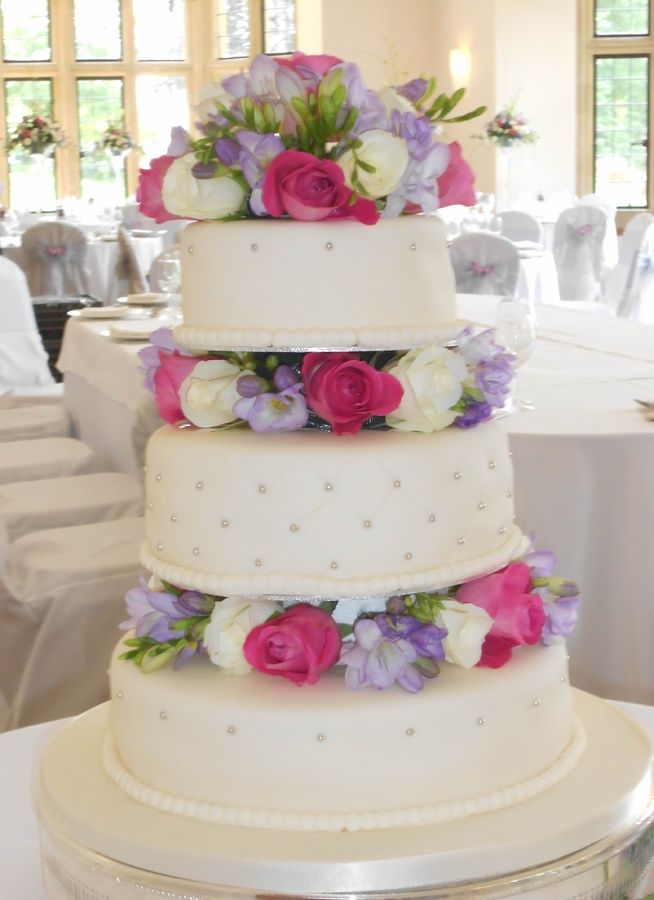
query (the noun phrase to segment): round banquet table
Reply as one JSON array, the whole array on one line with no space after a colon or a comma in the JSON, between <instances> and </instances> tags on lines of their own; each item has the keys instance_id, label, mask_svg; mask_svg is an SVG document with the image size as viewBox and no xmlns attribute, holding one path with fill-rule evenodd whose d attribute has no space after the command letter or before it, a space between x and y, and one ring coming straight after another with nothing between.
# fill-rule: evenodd
<instances>
[{"instance_id":1,"label":"round banquet table","mask_svg":"<svg viewBox=\"0 0 654 900\"><path fill-rule=\"evenodd\" d=\"M651 649L654 632L654 423L643 418L633 398L654 400L654 326L577 311L571 303L558 305L537 304L538 340L521 376L521 388L535 403L535 410L503 418L514 455L516 518L526 532L534 533L538 546L552 549L558 558L557 572L581 583L584 598L580 622L571 641L571 673L577 685L601 696L654 705L654 654ZM143 391L136 352L144 345L109 340L107 323L75 320L67 325L59 366L65 377L65 400L78 435L95 449L105 466L122 471L139 472L131 441ZM482 325L494 325L498 298L459 295L460 316Z\"/></svg>"},{"instance_id":2,"label":"round banquet table","mask_svg":"<svg viewBox=\"0 0 654 900\"><path fill-rule=\"evenodd\" d=\"M41 882L37 824L31 801L31 787L39 753L55 730L61 726L63 720L0 734L0 793L3 799L0 821L0 875L3 895L14 900L48 900ZM654 742L654 708L632 704L618 704L644 728ZM643 886L646 891L654 890L654 878L650 875L650 883Z\"/></svg>"}]
</instances>

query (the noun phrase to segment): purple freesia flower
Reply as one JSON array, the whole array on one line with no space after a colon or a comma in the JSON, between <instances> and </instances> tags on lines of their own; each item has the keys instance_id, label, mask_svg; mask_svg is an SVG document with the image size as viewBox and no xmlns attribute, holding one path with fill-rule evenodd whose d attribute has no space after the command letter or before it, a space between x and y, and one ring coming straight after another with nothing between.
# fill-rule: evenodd
<instances>
[{"instance_id":1,"label":"purple freesia flower","mask_svg":"<svg viewBox=\"0 0 654 900\"><path fill-rule=\"evenodd\" d=\"M340 663L346 665L345 682L348 688L356 690L371 686L379 690L387 689L396 681L407 691L415 693L422 689L424 682L423 676L412 666L419 654L410 641L403 638L388 639L385 635L376 619L359 619L354 626L355 643L341 654Z\"/></svg>"},{"instance_id":2,"label":"purple freesia flower","mask_svg":"<svg viewBox=\"0 0 654 900\"><path fill-rule=\"evenodd\" d=\"M242 397L250 399L262 394L266 389L268 382L264 379L254 374L250 373L239 377L236 383L236 389L238 394Z\"/></svg>"},{"instance_id":3,"label":"purple freesia flower","mask_svg":"<svg viewBox=\"0 0 654 900\"><path fill-rule=\"evenodd\" d=\"M508 354L498 353L491 358L478 363L475 370L475 380L476 384L488 403L495 407L502 407L510 390L510 386L515 374Z\"/></svg>"},{"instance_id":4,"label":"purple freesia flower","mask_svg":"<svg viewBox=\"0 0 654 900\"><path fill-rule=\"evenodd\" d=\"M492 412L492 408L490 404L486 402L478 402L470 398L466 398L464 411L454 420L454 425L465 429L474 427L491 416Z\"/></svg>"},{"instance_id":5,"label":"purple freesia flower","mask_svg":"<svg viewBox=\"0 0 654 900\"><path fill-rule=\"evenodd\" d=\"M288 365L279 365L274 374L273 379L275 385L279 391L282 391L292 387L298 383L299 378L295 371Z\"/></svg>"},{"instance_id":6,"label":"purple freesia flower","mask_svg":"<svg viewBox=\"0 0 654 900\"><path fill-rule=\"evenodd\" d=\"M148 636L158 642L163 642L181 637L181 632L171 628L173 622L193 616L208 614L210 602L203 595L196 592L184 592L180 596L164 591L154 591L149 589L145 580L140 578L140 587L131 589L125 596L129 618L119 625L122 630L134 630L137 637Z\"/></svg>"},{"instance_id":7,"label":"purple freesia flower","mask_svg":"<svg viewBox=\"0 0 654 900\"><path fill-rule=\"evenodd\" d=\"M176 157L180 157L192 151L191 141L187 131L182 126L174 126L171 130L171 139L165 155Z\"/></svg>"},{"instance_id":8,"label":"purple freesia flower","mask_svg":"<svg viewBox=\"0 0 654 900\"><path fill-rule=\"evenodd\" d=\"M427 79L423 78L415 78L399 86L395 87L396 92L408 100L412 103L417 103L424 94L428 85Z\"/></svg>"},{"instance_id":9,"label":"purple freesia flower","mask_svg":"<svg viewBox=\"0 0 654 900\"><path fill-rule=\"evenodd\" d=\"M237 140L240 147L238 159L244 175L250 186L254 189L260 188L266 170L272 160L285 149L281 138L274 134L266 134L262 135L252 131L242 130L237 135Z\"/></svg>"},{"instance_id":10,"label":"purple freesia flower","mask_svg":"<svg viewBox=\"0 0 654 900\"><path fill-rule=\"evenodd\" d=\"M405 640L409 641L419 656L440 660L444 659L443 639L447 636L447 631L432 624L424 624L412 616L402 615L383 614L375 616L375 620L385 638L392 640Z\"/></svg>"},{"instance_id":11,"label":"purple freesia flower","mask_svg":"<svg viewBox=\"0 0 654 900\"><path fill-rule=\"evenodd\" d=\"M384 210L381 214L383 218L399 216L408 203L420 206L423 212L436 212L438 208L438 192L437 177L445 171L450 157L449 146L437 143L432 145L426 156L421 160L410 158L399 185L389 196Z\"/></svg>"},{"instance_id":12,"label":"purple freesia flower","mask_svg":"<svg viewBox=\"0 0 654 900\"><path fill-rule=\"evenodd\" d=\"M552 575L556 561L555 554L549 550L540 550L532 549L522 557L522 561L530 567L534 578L548 578Z\"/></svg>"},{"instance_id":13,"label":"purple freesia flower","mask_svg":"<svg viewBox=\"0 0 654 900\"><path fill-rule=\"evenodd\" d=\"M193 165L191 172L196 179L209 179L214 177L216 173L216 161L211 161L207 163L197 162Z\"/></svg>"},{"instance_id":14,"label":"purple freesia flower","mask_svg":"<svg viewBox=\"0 0 654 900\"><path fill-rule=\"evenodd\" d=\"M160 354L171 355L175 352L180 350L174 339L172 330L167 328L160 328L150 333L150 344L144 348L138 351L137 355L142 364L138 370L144 374L144 387L155 394L155 384L154 380L156 372L160 365Z\"/></svg>"},{"instance_id":15,"label":"purple freesia flower","mask_svg":"<svg viewBox=\"0 0 654 900\"><path fill-rule=\"evenodd\" d=\"M240 148L237 142L226 138L219 138L214 143L214 147L218 160L226 166L233 166L238 160L240 152Z\"/></svg>"},{"instance_id":16,"label":"purple freesia flower","mask_svg":"<svg viewBox=\"0 0 654 900\"><path fill-rule=\"evenodd\" d=\"M433 136L433 127L427 118L417 116L411 112L402 113L398 110L393 110L391 114L391 124L392 132L405 140L410 155L414 160L423 161L431 151Z\"/></svg>"},{"instance_id":17,"label":"purple freesia flower","mask_svg":"<svg viewBox=\"0 0 654 900\"><path fill-rule=\"evenodd\" d=\"M303 384L296 384L278 393L266 392L251 398L244 398L238 401L233 408L235 414L248 422L251 428L258 432L284 431L302 429L308 422L308 411L305 398L301 392Z\"/></svg>"},{"instance_id":18,"label":"purple freesia flower","mask_svg":"<svg viewBox=\"0 0 654 900\"><path fill-rule=\"evenodd\" d=\"M556 597L545 602L544 607L546 619L541 636L541 643L546 646L563 641L569 636L578 620L578 610L581 600L580 594L564 597Z\"/></svg>"}]
</instances>

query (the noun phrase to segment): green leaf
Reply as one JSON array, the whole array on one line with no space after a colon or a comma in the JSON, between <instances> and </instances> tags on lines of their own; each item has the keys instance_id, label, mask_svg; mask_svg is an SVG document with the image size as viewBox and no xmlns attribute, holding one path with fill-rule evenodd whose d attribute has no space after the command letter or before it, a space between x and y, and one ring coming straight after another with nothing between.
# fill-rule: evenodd
<instances>
[{"instance_id":1,"label":"green leaf","mask_svg":"<svg viewBox=\"0 0 654 900\"><path fill-rule=\"evenodd\" d=\"M322 601L319 605L320 609L330 614L331 615L334 611L337 605L337 601Z\"/></svg>"},{"instance_id":2,"label":"green leaf","mask_svg":"<svg viewBox=\"0 0 654 900\"><path fill-rule=\"evenodd\" d=\"M141 661L141 668L143 672L150 673L159 670L169 663L177 654L175 646L167 645L158 645L158 647L152 648L145 653Z\"/></svg>"},{"instance_id":3,"label":"green leaf","mask_svg":"<svg viewBox=\"0 0 654 900\"><path fill-rule=\"evenodd\" d=\"M364 171L371 174L377 171L376 167L371 164L364 161L357 157L356 160L356 165Z\"/></svg>"},{"instance_id":4,"label":"green leaf","mask_svg":"<svg viewBox=\"0 0 654 900\"><path fill-rule=\"evenodd\" d=\"M486 106L481 106L469 112L455 117L452 117L442 120L449 123L457 123L467 121L471 119L475 118L481 115L486 112L487 108Z\"/></svg>"},{"instance_id":5,"label":"green leaf","mask_svg":"<svg viewBox=\"0 0 654 900\"><path fill-rule=\"evenodd\" d=\"M339 84L334 91L332 95L332 102L335 108L339 110L346 98L347 94L347 90L343 84Z\"/></svg>"},{"instance_id":6,"label":"green leaf","mask_svg":"<svg viewBox=\"0 0 654 900\"><path fill-rule=\"evenodd\" d=\"M353 128L358 118L359 114L359 109L351 108L348 113L342 126L340 130L343 134L349 133ZM360 142L358 146L361 146Z\"/></svg>"},{"instance_id":7,"label":"green leaf","mask_svg":"<svg viewBox=\"0 0 654 900\"><path fill-rule=\"evenodd\" d=\"M440 669L437 661L426 657L417 657L413 664L416 669L426 678L436 678L440 672Z\"/></svg>"}]
</instances>

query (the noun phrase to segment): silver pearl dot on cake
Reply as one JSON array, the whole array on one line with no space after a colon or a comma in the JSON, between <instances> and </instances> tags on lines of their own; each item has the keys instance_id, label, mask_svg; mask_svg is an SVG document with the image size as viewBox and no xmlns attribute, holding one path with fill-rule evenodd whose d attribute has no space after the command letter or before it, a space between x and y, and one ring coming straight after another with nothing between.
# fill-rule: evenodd
<instances>
[{"instance_id":1,"label":"silver pearl dot on cake","mask_svg":"<svg viewBox=\"0 0 654 900\"><path fill-rule=\"evenodd\" d=\"M166 720L168 717L167 713L163 710L161 712L160 710L159 716L161 720Z\"/></svg>"},{"instance_id":2,"label":"silver pearl dot on cake","mask_svg":"<svg viewBox=\"0 0 654 900\"><path fill-rule=\"evenodd\" d=\"M541 705L541 699L537 697L532 700L532 705L535 707L537 707Z\"/></svg>"},{"instance_id":3,"label":"silver pearl dot on cake","mask_svg":"<svg viewBox=\"0 0 654 900\"><path fill-rule=\"evenodd\" d=\"M159 551L163 550L163 544L161 543L157 543L156 548Z\"/></svg>"},{"instance_id":4,"label":"silver pearl dot on cake","mask_svg":"<svg viewBox=\"0 0 654 900\"><path fill-rule=\"evenodd\" d=\"M226 730L228 734L232 736L236 734L236 730L235 726L231 725L229 726L228 726Z\"/></svg>"},{"instance_id":5,"label":"silver pearl dot on cake","mask_svg":"<svg viewBox=\"0 0 654 900\"><path fill-rule=\"evenodd\" d=\"M146 475L148 471L148 467L144 465L143 468L144 475L145 473Z\"/></svg>"},{"instance_id":6,"label":"silver pearl dot on cake","mask_svg":"<svg viewBox=\"0 0 654 900\"><path fill-rule=\"evenodd\" d=\"M254 252L258 251L258 244L256 243L252 243L250 246L251 251Z\"/></svg>"},{"instance_id":7,"label":"silver pearl dot on cake","mask_svg":"<svg viewBox=\"0 0 654 900\"><path fill-rule=\"evenodd\" d=\"M407 552L403 555L406 560L410 560L413 558L413 554L411 552Z\"/></svg>"},{"instance_id":8,"label":"silver pearl dot on cake","mask_svg":"<svg viewBox=\"0 0 654 900\"><path fill-rule=\"evenodd\" d=\"M393 487L396 488L400 488L401 486L401 482L399 479L395 479L393 482Z\"/></svg>"},{"instance_id":9,"label":"silver pearl dot on cake","mask_svg":"<svg viewBox=\"0 0 654 900\"><path fill-rule=\"evenodd\" d=\"M267 488L266 487L264 484L260 484L258 487L258 491L261 495L262 494L266 493Z\"/></svg>"},{"instance_id":10,"label":"silver pearl dot on cake","mask_svg":"<svg viewBox=\"0 0 654 900\"><path fill-rule=\"evenodd\" d=\"M151 510L153 508L153 504L150 502L148 502L147 505L147 509Z\"/></svg>"},{"instance_id":11,"label":"silver pearl dot on cake","mask_svg":"<svg viewBox=\"0 0 654 900\"><path fill-rule=\"evenodd\" d=\"M337 561L333 560L330 563L330 568L332 569L336 569L338 568L338 564Z\"/></svg>"},{"instance_id":12,"label":"silver pearl dot on cake","mask_svg":"<svg viewBox=\"0 0 654 900\"><path fill-rule=\"evenodd\" d=\"M568 678L567 675L563 675L560 680L564 683L567 682Z\"/></svg>"},{"instance_id":13,"label":"silver pearl dot on cake","mask_svg":"<svg viewBox=\"0 0 654 900\"><path fill-rule=\"evenodd\" d=\"M410 727L406 729L405 734L409 737L411 737L415 735L415 729L411 727Z\"/></svg>"},{"instance_id":14,"label":"silver pearl dot on cake","mask_svg":"<svg viewBox=\"0 0 654 900\"><path fill-rule=\"evenodd\" d=\"M511 490L508 490L506 493L506 497L509 499L511 499L513 495Z\"/></svg>"},{"instance_id":15,"label":"silver pearl dot on cake","mask_svg":"<svg viewBox=\"0 0 654 900\"><path fill-rule=\"evenodd\" d=\"M325 741L326 740L326 736L323 734L321 733L316 736L316 740L321 743Z\"/></svg>"},{"instance_id":16,"label":"silver pearl dot on cake","mask_svg":"<svg viewBox=\"0 0 654 900\"><path fill-rule=\"evenodd\" d=\"M256 558L258 559L255 559L254 563L256 567L261 567L263 564L262 560L260 558Z\"/></svg>"},{"instance_id":17,"label":"silver pearl dot on cake","mask_svg":"<svg viewBox=\"0 0 654 900\"><path fill-rule=\"evenodd\" d=\"M198 556L200 553L200 548L196 546L192 550L192 552L194 556Z\"/></svg>"},{"instance_id":18,"label":"silver pearl dot on cake","mask_svg":"<svg viewBox=\"0 0 654 900\"><path fill-rule=\"evenodd\" d=\"M372 527L372 521L368 519L365 519L362 524L364 528L368 529Z\"/></svg>"},{"instance_id":19,"label":"silver pearl dot on cake","mask_svg":"<svg viewBox=\"0 0 654 900\"><path fill-rule=\"evenodd\" d=\"M415 251L417 249L417 245L416 243L412 243L408 246L411 251Z\"/></svg>"},{"instance_id":20,"label":"silver pearl dot on cake","mask_svg":"<svg viewBox=\"0 0 654 900\"><path fill-rule=\"evenodd\" d=\"M505 526L501 526L498 530L498 534L502 535L506 533L507 529Z\"/></svg>"},{"instance_id":21,"label":"silver pearl dot on cake","mask_svg":"<svg viewBox=\"0 0 654 900\"><path fill-rule=\"evenodd\" d=\"M122 699L124 695L122 690L118 690L116 696L118 699Z\"/></svg>"},{"instance_id":22,"label":"silver pearl dot on cake","mask_svg":"<svg viewBox=\"0 0 654 900\"><path fill-rule=\"evenodd\" d=\"M487 508L487 504L483 501L480 501L478 504L478 509L480 510L484 510Z\"/></svg>"},{"instance_id":23,"label":"silver pearl dot on cake","mask_svg":"<svg viewBox=\"0 0 654 900\"><path fill-rule=\"evenodd\" d=\"M225 519L222 519L220 524L222 528L228 528L230 523L229 524L229 520Z\"/></svg>"},{"instance_id":24,"label":"silver pearl dot on cake","mask_svg":"<svg viewBox=\"0 0 654 900\"><path fill-rule=\"evenodd\" d=\"M159 473L155 475L155 481L160 482L162 479L162 475Z\"/></svg>"},{"instance_id":25,"label":"silver pearl dot on cake","mask_svg":"<svg viewBox=\"0 0 654 900\"><path fill-rule=\"evenodd\" d=\"M197 481L199 482L196 482L195 486L197 490L202 490L204 487L204 483L201 481Z\"/></svg>"},{"instance_id":26,"label":"silver pearl dot on cake","mask_svg":"<svg viewBox=\"0 0 654 900\"><path fill-rule=\"evenodd\" d=\"M328 492L332 491L333 489L333 484L329 482L326 482L324 485L324 490Z\"/></svg>"},{"instance_id":27,"label":"silver pearl dot on cake","mask_svg":"<svg viewBox=\"0 0 654 900\"><path fill-rule=\"evenodd\" d=\"M457 544L459 545L463 545L465 542L465 538L463 537L459 537L457 540Z\"/></svg>"},{"instance_id":28,"label":"silver pearl dot on cake","mask_svg":"<svg viewBox=\"0 0 654 900\"><path fill-rule=\"evenodd\" d=\"M333 248L333 242L329 241L327 242L326 242L325 246L328 251L331 251Z\"/></svg>"},{"instance_id":29,"label":"silver pearl dot on cake","mask_svg":"<svg viewBox=\"0 0 654 900\"><path fill-rule=\"evenodd\" d=\"M174 523L177 521L177 517L175 514L171 514L170 519L170 521Z\"/></svg>"},{"instance_id":30,"label":"silver pearl dot on cake","mask_svg":"<svg viewBox=\"0 0 654 900\"><path fill-rule=\"evenodd\" d=\"M455 480L460 480L462 477L462 473L457 471L458 472L454 472L453 476Z\"/></svg>"},{"instance_id":31,"label":"silver pearl dot on cake","mask_svg":"<svg viewBox=\"0 0 654 900\"><path fill-rule=\"evenodd\" d=\"M496 467L496 462L492 461L489 461L488 466L489 469L495 469Z\"/></svg>"},{"instance_id":32,"label":"silver pearl dot on cake","mask_svg":"<svg viewBox=\"0 0 654 900\"><path fill-rule=\"evenodd\" d=\"M477 725L481 726L485 724L485 719L481 716L477 718L476 723Z\"/></svg>"},{"instance_id":33,"label":"silver pearl dot on cake","mask_svg":"<svg viewBox=\"0 0 654 900\"><path fill-rule=\"evenodd\" d=\"M509 450L508 454L509 458L512 458L513 456L513 451L511 450Z\"/></svg>"},{"instance_id":34,"label":"silver pearl dot on cake","mask_svg":"<svg viewBox=\"0 0 654 900\"><path fill-rule=\"evenodd\" d=\"M193 246L189 246L187 249L187 253L189 254L193 254L194 252L194 248Z\"/></svg>"},{"instance_id":35,"label":"silver pearl dot on cake","mask_svg":"<svg viewBox=\"0 0 654 900\"><path fill-rule=\"evenodd\" d=\"M436 522L437 518L435 514L430 514L428 520L430 523Z\"/></svg>"},{"instance_id":36,"label":"silver pearl dot on cake","mask_svg":"<svg viewBox=\"0 0 654 900\"><path fill-rule=\"evenodd\" d=\"M299 529L299 525L295 523L291 523L289 526L289 531L293 533L295 533L300 530Z\"/></svg>"}]
</instances>

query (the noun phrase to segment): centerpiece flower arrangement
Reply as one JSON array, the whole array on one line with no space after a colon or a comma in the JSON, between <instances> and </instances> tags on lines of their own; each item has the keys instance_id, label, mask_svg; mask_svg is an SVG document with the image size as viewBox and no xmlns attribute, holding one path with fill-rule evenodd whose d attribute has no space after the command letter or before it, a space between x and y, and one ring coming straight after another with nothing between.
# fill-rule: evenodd
<instances>
[{"instance_id":1,"label":"centerpiece flower arrangement","mask_svg":"<svg viewBox=\"0 0 654 900\"><path fill-rule=\"evenodd\" d=\"M522 113L515 111L515 101L513 101L496 113L492 120L486 124L484 134L481 138L502 148L508 148L535 143L539 140L539 135L530 125L528 121Z\"/></svg>"},{"instance_id":2,"label":"centerpiece flower arrangement","mask_svg":"<svg viewBox=\"0 0 654 900\"><path fill-rule=\"evenodd\" d=\"M58 146L63 145L66 140L65 134L57 122L37 113L30 113L23 116L20 121L14 128L10 134L6 144L7 153L18 150L31 154L39 154L51 152Z\"/></svg>"},{"instance_id":3,"label":"centerpiece flower arrangement","mask_svg":"<svg viewBox=\"0 0 654 900\"><path fill-rule=\"evenodd\" d=\"M128 131L121 125L108 123L106 128L102 133L98 142L98 148L107 152L113 155L123 155L135 146L134 142Z\"/></svg>"},{"instance_id":4,"label":"centerpiece flower arrangement","mask_svg":"<svg viewBox=\"0 0 654 900\"><path fill-rule=\"evenodd\" d=\"M440 661L468 668L476 666L498 668L509 662L516 647L540 643L546 646L566 639L577 621L580 598L576 583L552 576L554 557L550 551L534 551L494 573L438 591L364 600L283 601L250 597L218 597L180 589L166 583L142 584L126 593L128 618L120 627L132 632L122 657L149 673L171 663L177 668L198 652L209 657L210 661L230 674L243 675L255 670L266 675L284 678L299 686L318 682L322 674L337 665L344 667L346 687L357 690L369 687L385 689L396 683L412 694L421 690L426 680L438 676Z\"/></svg>"},{"instance_id":5,"label":"centerpiece flower arrangement","mask_svg":"<svg viewBox=\"0 0 654 900\"><path fill-rule=\"evenodd\" d=\"M210 220L256 217L289 217L307 222L331 218L353 218L370 225L380 218L415 212L434 212L442 205L475 202L472 171L462 157L458 143L441 143L436 138L441 125L465 121L483 113L485 106L456 116L453 111L464 95L463 88L450 95L436 93L435 79L417 78L397 86L374 91L366 88L358 66L329 55L313 56L297 53L288 59L256 56L248 72L230 76L204 89L197 126L200 137L192 138L183 128L174 128L167 154L151 161L149 169L142 170L137 196L141 211L160 223L175 218Z\"/></svg>"}]
</instances>

